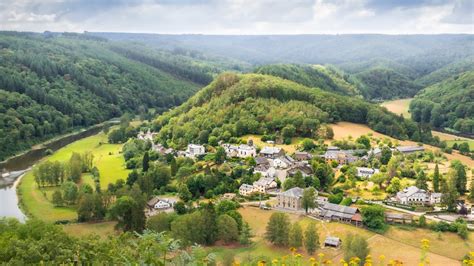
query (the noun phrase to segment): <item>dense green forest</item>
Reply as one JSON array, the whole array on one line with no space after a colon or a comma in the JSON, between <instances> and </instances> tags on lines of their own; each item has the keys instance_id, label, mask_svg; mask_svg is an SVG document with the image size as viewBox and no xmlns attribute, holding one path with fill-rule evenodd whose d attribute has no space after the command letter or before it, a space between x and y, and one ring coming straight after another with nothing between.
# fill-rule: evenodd
<instances>
[{"instance_id":1,"label":"dense green forest","mask_svg":"<svg viewBox=\"0 0 474 266\"><path fill-rule=\"evenodd\" d=\"M355 75L360 82L360 90L364 98L378 100L398 98L404 98L413 97L422 87L416 84L406 76L391 69L383 68L375 68L366 70Z\"/></svg>"},{"instance_id":2,"label":"dense green forest","mask_svg":"<svg viewBox=\"0 0 474 266\"><path fill-rule=\"evenodd\" d=\"M316 88L309 88L297 83L268 75L252 74L238 74L226 73L221 75L208 86L200 91L182 105L158 117L154 124L155 130L159 131L159 137L162 142L174 147L182 147L191 142L207 143L211 138L226 141L247 134L272 134L279 133L285 138L296 136L305 136L318 137L318 129L322 124L340 121L347 121L367 124L376 131L401 139L411 138L417 140L424 138L431 138L430 133L422 133L415 123L397 116L377 106L360 100L323 91Z\"/></svg>"},{"instance_id":3,"label":"dense green forest","mask_svg":"<svg viewBox=\"0 0 474 266\"><path fill-rule=\"evenodd\" d=\"M428 123L437 128L444 128L453 129L460 132L468 134L474 134L474 71L470 71L450 78L426 88L417 95L410 105L410 111L414 120L423 123Z\"/></svg>"},{"instance_id":4,"label":"dense green forest","mask_svg":"<svg viewBox=\"0 0 474 266\"><path fill-rule=\"evenodd\" d=\"M88 126L119 116L126 112L136 113L161 112L182 103L199 89L211 81L213 75L225 69L237 66L223 60L209 61L213 58L196 55L191 58L185 50L173 53L147 48L142 45L110 42L102 38L77 34L46 34L0 32L0 160L17 152L28 148L35 143L72 130L76 128Z\"/></svg>"},{"instance_id":5,"label":"dense green forest","mask_svg":"<svg viewBox=\"0 0 474 266\"><path fill-rule=\"evenodd\" d=\"M435 71L431 72L431 73L415 80L416 83L424 87L426 87L442 81L449 78L463 73L464 72L474 70L474 56L470 56L470 57L460 60L445 66Z\"/></svg>"},{"instance_id":6,"label":"dense green forest","mask_svg":"<svg viewBox=\"0 0 474 266\"><path fill-rule=\"evenodd\" d=\"M259 67L254 71L254 73L271 75L294 81L308 87L316 87L326 91L333 92L344 95L353 95L351 96L359 95L358 88L352 83L353 81L349 80L351 77L334 67L330 66L320 66L318 65L314 66L306 65L284 64L276 64L274 65L267 65Z\"/></svg>"}]
</instances>

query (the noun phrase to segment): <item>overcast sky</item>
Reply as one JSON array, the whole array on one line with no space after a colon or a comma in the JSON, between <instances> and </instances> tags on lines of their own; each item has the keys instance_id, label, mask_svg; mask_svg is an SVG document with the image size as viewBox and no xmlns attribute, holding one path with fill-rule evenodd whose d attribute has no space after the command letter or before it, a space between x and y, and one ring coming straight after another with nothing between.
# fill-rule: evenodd
<instances>
[{"instance_id":1,"label":"overcast sky","mask_svg":"<svg viewBox=\"0 0 474 266\"><path fill-rule=\"evenodd\" d=\"M423 34L438 33L474 33L474 0L260 0L0 0L0 30L35 31L99 31L122 32L230 34L307 34L316 33L333 34L350 33Z\"/></svg>"}]
</instances>

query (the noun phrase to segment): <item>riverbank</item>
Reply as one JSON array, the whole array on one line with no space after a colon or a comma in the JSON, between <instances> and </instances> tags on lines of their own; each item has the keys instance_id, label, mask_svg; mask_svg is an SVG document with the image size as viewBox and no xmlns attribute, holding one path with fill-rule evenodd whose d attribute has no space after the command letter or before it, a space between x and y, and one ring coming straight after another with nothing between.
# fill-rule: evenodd
<instances>
[{"instance_id":1,"label":"riverbank","mask_svg":"<svg viewBox=\"0 0 474 266\"><path fill-rule=\"evenodd\" d=\"M119 179L126 179L129 171L125 167L125 161L121 153L123 144L107 144L107 135L102 132L97 134L74 142L58 150L51 155L44 158L36 165L33 168L45 161L59 161L63 162L68 161L73 152L82 153L89 151L94 155L94 164L99 169L101 185L105 190L109 183L112 183ZM49 222L54 222L60 220L77 220L77 215L75 206L65 207L56 207L50 202L52 194L58 187L42 188L38 188L34 179L33 171L29 171L24 176L20 182L17 190L20 206L23 212L30 218L34 217ZM91 177L84 173L83 177L85 182Z\"/></svg>"},{"instance_id":2,"label":"riverbank","mask_svg":"<svg viewBox=\"0 0 474 266\"><path fill-rule=\"evenodd\" d=\"M48 150L55 151L73 142L99 133L106 125L110 125L115 124L119 121L116 120L111 120L83 129L50 139L42 143L36 145L29 150L19 154L11 157L5 160L0 162L0 172L6 172L22 170L26 169L30 167L42 158L45 157Z\"/></svg>"}]
</instances>

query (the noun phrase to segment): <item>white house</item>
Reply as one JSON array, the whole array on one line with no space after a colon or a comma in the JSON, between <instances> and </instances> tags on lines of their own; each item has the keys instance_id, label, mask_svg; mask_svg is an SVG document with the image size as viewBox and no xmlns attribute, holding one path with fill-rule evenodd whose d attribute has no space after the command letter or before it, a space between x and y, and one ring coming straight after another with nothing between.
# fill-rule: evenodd
<instances>
[{"instance_id":1,"label":"white house","mask_svg":"<svg viewBox=\"0 0 474 266\"><path fill-rule=\"evenodd\" d=\"M168 209L173 207L176 201L172 199L164 198L153 197L150 201L149 200L147 204L151 209L162 210Z\"/></svg>"},{"instance_id":2,"label":"white house","mask_svg":"<svg viewBox=\"0 0 474 266\"><path fill-rule=\"evenodd\" d=\"M239 194L243 196L248 196L255 192L255 189L253 185L246 184L242 184L239 188Z\"/></svg>"},{"instance_id":3,"label":"white house","mask_svg":"<svg viewBox=\"0 0 474 266\"><path fill-rule=\"evenodd\" d=\"M361 167L357 167L357 172L356 176L362 178L370 178L372 175L380 172L379 169L371 168Z\"/></svg>"},{"instance_id":4,"label":"white house","mask_svg":"<svg viewBox=\"0 0 474 266\"><path fill-rule=\"evenodd\" d=\"M157 133L152 133L148 128L148 131L146 132L140 131L137 136L137 137L139 140L150 141L153 143L153 139L156 134Z\"/></svg>"},{"instance_id":5,"label":"white house","mask_svg":"<svg viewBox=\"0 0 474 266\"><path fill-rule=\"evenodd\" d=\"M295 161L296 160L289 156L281 156L274 159L273 158L272 164L275 168L286 169L287 169L294 165Z\"/></svg>"},{"instance_id":6,"label":"white house","mask_svg":"<svg viewBox=\"0 0 474 266\"><path fill-rule=\"evenodd\" d=\"M238 146L233 145L229 144L224 144L221 146L225 149L227 157L237 157L241 158L254 157L256 156L256 148L253 146L242 144Z\"/></svg>"},{"instance_id":7,"label":"white house","mask_svg":"<svg viewBox=\"0 0 474 266\"><path fill-rule=\"evenodd\" d=\"M273 178L261 178L261 179L253 183L254 190L261 193L266 193L268 189L273 189L277 187L277 184Z\"/></svg>"},{"instance_id":8,"label":"white house","mask_svg":"<svg viewBox=\"0 0 474 266\"><path fill-rule=\"evenodd\" d=\"M441 202L442 193L436 193L428 192L422 189L420 189L415 186L410 186L401 191L396 194L395 200L401 204L412 205L431 205L436 204Z\"/></svg>"},{"instance_id":9,"label":"white house","mask_svg":"<svg viewBox=\"0 0 474 266\"><path fill-rule=\"evenodd\" d=\"M194 157L205 154L205 147L201 145L193 144L189 144L186 151L186 156L189 157Z\"/></svg>"}]
</instances>

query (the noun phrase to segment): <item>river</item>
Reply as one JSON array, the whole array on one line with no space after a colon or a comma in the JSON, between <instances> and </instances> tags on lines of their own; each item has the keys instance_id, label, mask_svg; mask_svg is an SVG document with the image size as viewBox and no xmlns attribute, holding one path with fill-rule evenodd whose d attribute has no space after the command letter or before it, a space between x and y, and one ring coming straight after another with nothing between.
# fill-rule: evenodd
<instances>
[{"instance_id":1,"label":"river","mask_svg":"<svg viewBox=\"0 0 474 266\"><path fill-rule=\"evenodd\" d=\"M4 173L0 177L0 217L11 217L16 218L21 221L25 221L26 217L19 207L19 200L16 192L16 188L19 184L22 176L38 161L46 156L46 151L49 150L55 151L73 142L99 133L106 124L114 124L118 122L115 120L111 120L94 126L75 133L69 134L44 143L31 150L2 162L0 162L0 173Z\"/></svg>"}]
</instances>

